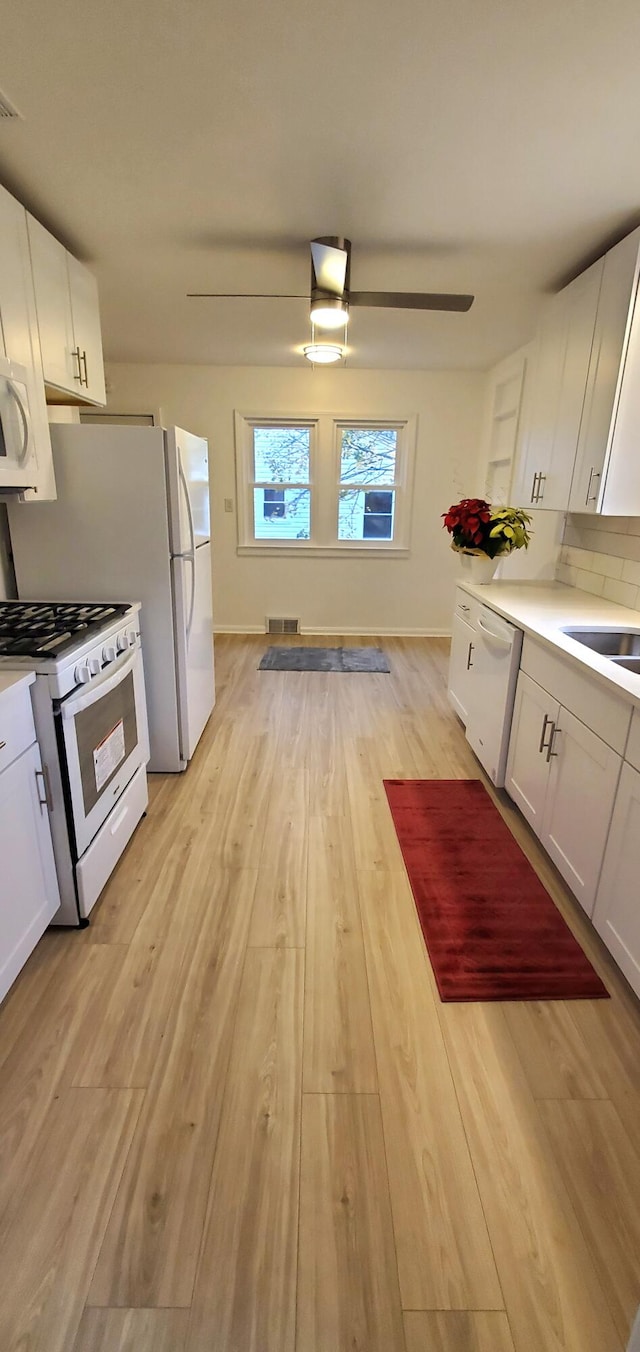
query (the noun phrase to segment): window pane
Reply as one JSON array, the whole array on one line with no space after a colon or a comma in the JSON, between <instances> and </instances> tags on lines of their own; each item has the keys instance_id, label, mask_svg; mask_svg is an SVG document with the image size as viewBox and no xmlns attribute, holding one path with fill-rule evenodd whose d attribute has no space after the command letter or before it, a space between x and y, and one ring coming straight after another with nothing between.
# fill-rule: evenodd
<instances>
[{"instance_id":1,"label":"window pane","mask_svg":"<svg viewBox=\"0 0 640 1352\"><path fill-rule=\"evenodd\" d=\"M342 483L394 483L396 470L397 428L344 428L341 432L341 465L340 478Z\"/></svg>"},{"instance_id":2,"label":"window pane","mask_svg":"<svg viewBox=\"0 0 640 1352\"><path fill-rule=\"evenodd\" d=\"M254 481L261 482L308 483L310 478L310 428L284 427L254 427L253 432L254 456Z\"/></svg>"},{"instance_id":3,"label":"window pane","mask_svg":"<svg viewBox=\"0 0 640 1352\"><path fill-rule=\"evenodd\" d=\"M286 489L278 493L274 502L274 490L254 488L254 536L256 540L274 539L279 540L308 540L310 536L310 491L306 489Z\"/></svg>"},{"instance_id":4,"label":"window pane","mask_svg":"<svg viewBox=\"0 0 640 1352\"><path fill-rule=\"evenodd\" d=\"M394 493L389 491L377 491L366 492L355 490L342 490L339 495L338 540L393 540Z\"/></svg>"}]
</instances>

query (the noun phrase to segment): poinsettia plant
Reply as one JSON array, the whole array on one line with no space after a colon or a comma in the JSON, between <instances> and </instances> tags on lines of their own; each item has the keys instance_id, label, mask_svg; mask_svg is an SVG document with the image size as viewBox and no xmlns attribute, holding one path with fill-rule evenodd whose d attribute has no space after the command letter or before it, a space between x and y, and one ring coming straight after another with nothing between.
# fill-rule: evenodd
<instances>
[{"instance_id":1,"label":"poinsettia plant","mask_svg":"<svg viewBox=\"0 0 640 1352\"><path fill-rule=\"evenodd\" d=\"M494 507L483 499L469 498L451 506L443 516L444 527L452 537L452 548L458 551L493 558L506 555L519 548L529 548L530 534L527 528L532 518L521 509L512 507Z\"/></svg>"}]
</instances>

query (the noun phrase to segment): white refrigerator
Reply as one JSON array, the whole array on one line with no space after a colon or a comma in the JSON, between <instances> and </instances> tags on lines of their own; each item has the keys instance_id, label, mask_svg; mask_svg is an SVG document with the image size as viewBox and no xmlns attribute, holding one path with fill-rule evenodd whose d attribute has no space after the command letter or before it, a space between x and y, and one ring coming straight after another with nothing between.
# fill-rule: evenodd
<instances>
[{"instance_id":1,"label":"white refrigerator","mask_svg":"<svg viewBox=\"0 0 640 1352\"><path fill-rule=\"evenodd\" d=\"M51 424L51 434L58 495L55 502L10 505L10 529L19 599L141 601L142 646L150 733L150 771L175 772L186 768L213 708L215 701L208 459L207 441L177 428Z\"/></svg>"}]
</instances>

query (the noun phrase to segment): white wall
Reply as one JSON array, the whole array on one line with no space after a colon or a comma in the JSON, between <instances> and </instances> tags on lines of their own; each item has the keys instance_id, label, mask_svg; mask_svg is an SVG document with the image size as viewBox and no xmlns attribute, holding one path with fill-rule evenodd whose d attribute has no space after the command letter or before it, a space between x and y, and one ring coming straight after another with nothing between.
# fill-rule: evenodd
<instances>
[{"instance_id":1,"label":"white wall","mask_svg":"<svg viewBox=\"0 0 640 1352\"><path fill-rule=\"evenodd\" d=\"M211 457L215 624L218 629L263 630L266 614L299 616L303 630L342 633L412 633L449 632L457 565L439 515L461 496L475 491L485 376L476 372L363 371L241 367L237 368L110 364L107 368L108 410L118 413L160 411L164 425L178 424L209 439ZM406 558L291 558L239 557L236 552L236 515L224 513L223 498L236 498L233 410L279 415L326 411L361 417L394 417L418 414L418 428L410 557Z\"/></svg>"}]
</instances>

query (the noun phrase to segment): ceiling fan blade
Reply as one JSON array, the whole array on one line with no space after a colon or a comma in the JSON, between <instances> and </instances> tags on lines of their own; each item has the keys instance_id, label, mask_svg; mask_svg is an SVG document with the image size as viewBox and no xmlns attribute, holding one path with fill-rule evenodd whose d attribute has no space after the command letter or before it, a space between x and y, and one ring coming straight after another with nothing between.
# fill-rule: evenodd
<instances>
[{"instance_id":1,"label":"ceiling fan blade","mask_svg":"<svg viewBox=\"0 0 640 1352\"><path fill-rule=\"evenodd\" d=\"M349 258L349 241L344 240L345 248L338 247L324 239L317 239L311 242L312 266L312 288L339 298L343 296L345 288Z\"/></svg>"},{"instance_id":2,"label":"ceiling fan blade","mask_svg":"<svg viewBox=\"0 0 640 1352\"><path fill-rule=\"evenodd\" d=\"M407 293L350 291L349 302L351 306L362 306L458 312L468 312L474 300L474 296L449 293Z\"/></svg>"},{"instance_id":3,"label":"ceiling fan blade","mask_svg":"<svg viewBox=\"0 0 640 1352\"><path fill-rule=\"evenodd\" d=\"M280 299L309 299L308 294L264 293L186 293L188 298L257 298Z\"/></svg>"}]
</instances>

